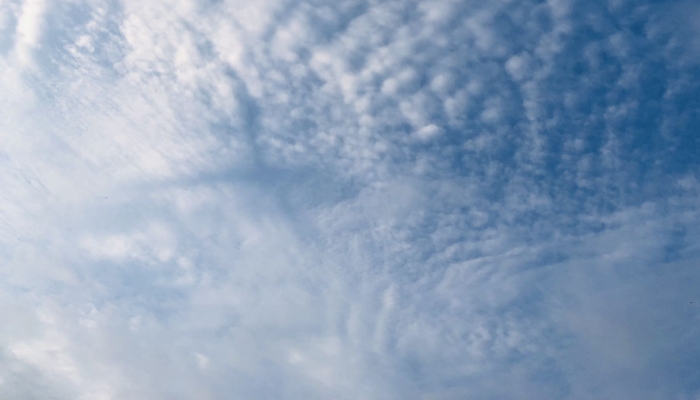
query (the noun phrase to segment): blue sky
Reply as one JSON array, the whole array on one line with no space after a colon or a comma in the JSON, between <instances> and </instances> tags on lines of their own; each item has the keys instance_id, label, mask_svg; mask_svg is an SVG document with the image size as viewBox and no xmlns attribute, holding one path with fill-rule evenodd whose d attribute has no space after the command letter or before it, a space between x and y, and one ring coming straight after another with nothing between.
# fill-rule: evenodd
<instances>
[{"instance_id":1,"label":"blue sky","mask_svg":"<svg viewBox=\"0 0 700 400\"><path fill-rule=\"evenodd\" d=\"M691 1L268 0L0 0L0 398L13 400L232 399L414 400L442 399L700 399L700 38L700 6Z\"/></svg>"}]
</instances>

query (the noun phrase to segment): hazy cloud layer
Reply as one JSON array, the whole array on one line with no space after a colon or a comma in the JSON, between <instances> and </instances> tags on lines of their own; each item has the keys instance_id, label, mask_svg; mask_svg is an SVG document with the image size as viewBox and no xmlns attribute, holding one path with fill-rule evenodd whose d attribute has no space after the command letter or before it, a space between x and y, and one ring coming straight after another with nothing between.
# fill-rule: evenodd
<instances>
[{"instance_id":1,"label":"hazy cloud layer","mask_svg":"<svg viewBox=\"0 0 700 400\"><path fill-rule=\"evenodd\" d=\"M0 0L0 395L4 399L422 399L700 399L700 140L700 57L698 7L693 2L396 0L368 1L205 0Z\"/></svg>"}]
</instances>

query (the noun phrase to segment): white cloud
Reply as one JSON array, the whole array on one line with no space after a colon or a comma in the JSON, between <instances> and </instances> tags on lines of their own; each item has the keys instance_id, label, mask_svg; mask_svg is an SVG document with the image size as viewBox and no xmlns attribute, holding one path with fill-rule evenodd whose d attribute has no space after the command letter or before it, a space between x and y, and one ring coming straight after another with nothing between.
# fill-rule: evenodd
<instances>
[{"instance_id":1,"label":"white cloud","mask_svg":"<svg viewBox=\"0 0 700 400\"><path fill-rule=\"evenodd\" d=\"M331 398L347 399L578 398L689 398L698 394L695 313L698 255L697 164L691 132L694 69L671 56L679 44L664 36L659 7L618 2L608 8L578 1L521 2L385 1L296 2L292 1L74 1L65 3L0 0L0 50L0 317L0 397L12 399Z\"/></svg>"},{"instance_id":2,"label":"white cloud","mask_svg":"<svg viewBox=\"0 0 700 400\"><path fill-rule=\"evenodd\" d=\"M21 10L17 19L15 31L14 51L17 62L23 66L31 66L32 62L32 53L39 44L42 34L43 16L47 7L45 0L25 0L22 5Z\"/></svg>"}]
</instances>

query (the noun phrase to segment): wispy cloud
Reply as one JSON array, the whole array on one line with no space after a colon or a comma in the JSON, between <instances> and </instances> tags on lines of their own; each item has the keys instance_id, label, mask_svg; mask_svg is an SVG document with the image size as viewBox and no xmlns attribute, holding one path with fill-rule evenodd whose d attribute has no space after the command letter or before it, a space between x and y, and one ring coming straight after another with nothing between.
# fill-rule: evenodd
<instances>
[{"instance_id":1,"label":"wispy cloud","mask_svg":"<svg viewBox=\"0 0 700 400\"><path fill-rule=\"evenodd\" d=\"M244 1L0 1L0 377L0 397L11 399L270 399L484 399L697 398L698 382L699 259L697 74L690 3L547 1Z\"/></svg>"}]
</instances>

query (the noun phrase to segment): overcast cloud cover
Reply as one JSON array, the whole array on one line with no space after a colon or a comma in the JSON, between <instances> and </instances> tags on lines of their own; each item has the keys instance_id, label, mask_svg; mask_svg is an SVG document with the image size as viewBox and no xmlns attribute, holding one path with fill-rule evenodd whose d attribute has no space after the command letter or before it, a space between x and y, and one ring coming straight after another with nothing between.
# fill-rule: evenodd
<instances>
[{"instance_id":1,"label":"overcast cloud cover","mask_svg":"<svg viewBox=\"0 0 700 400\"><path fill-rule=\"evenodd\" d=\"M0 0L0 398L12 400L320 399L325 400L600 399L700 399L700 3L692 1L592 0Z\"/></svg>"}]
</instances>

